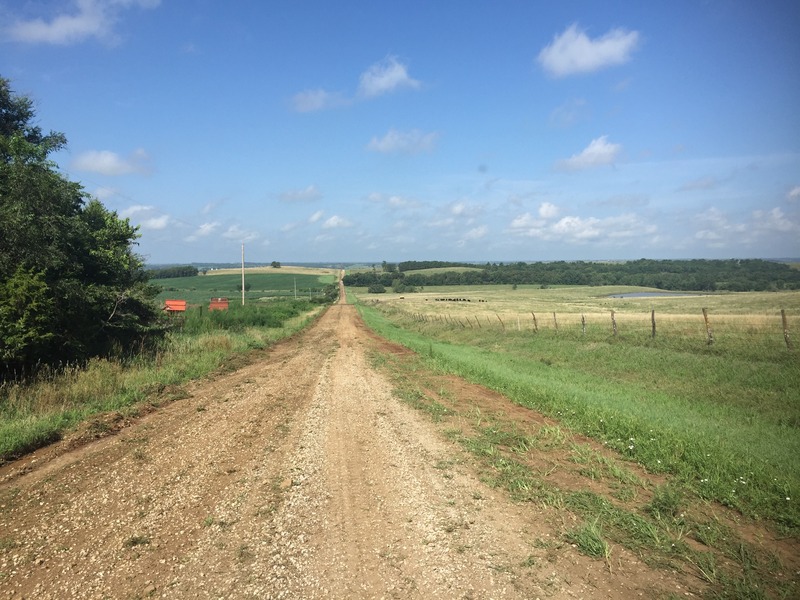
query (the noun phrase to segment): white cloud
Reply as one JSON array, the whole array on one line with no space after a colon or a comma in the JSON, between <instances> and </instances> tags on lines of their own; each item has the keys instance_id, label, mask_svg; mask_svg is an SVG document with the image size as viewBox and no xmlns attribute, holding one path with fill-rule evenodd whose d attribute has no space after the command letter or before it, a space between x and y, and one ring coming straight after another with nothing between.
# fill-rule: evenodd
<instances>
[{"instance_id":1,"label":"white cloud","mask_svg":"<svg viewBox=\"0 0 800 600\"><path fill-rule=\"evenodd\" d=\"M695 239L706 242L709 247L718 248L724 247L731 243L750 243L745 237L748 233L748 229L745 224L732 222L724 212L714 207L712 207L702 213L695 215L693 222L698 224L700 228L694 234Z\"/></svg>"},{"instance_id":2,"label":"white cloud","mask_svg":"<svg viewBox=\"0 0 800 600\"><path fill-rule=\"evenodd\" d=\"M318 210L311 215L308 220L309 223L315 223L319 221L324 215L324 211L320 210Z\"/></svg>"},{"instance_id":3,"label":"white cloud","mask_svg":"<svg viewBox=\"0 0 800 600\"><path fill-rule=\"evenodd\" d=\"M795 201L800 200L800 185L792 188L787 194L787 199L791 201Z\"/></svg>"},{"instance_id":4,"label":"white cloud","mask_svg":"<svg viewBox=\"0 0 800 600\"><path fill-rule=\"evenodd\" d=\"M515 235L540 239L546 241L580 244L592 242L597 244L618 246L627 244L635 238L650 239L657 231L657 227L630 213L605 218L572 216L566 216L554 222L535 218L528 212L514 219L511 224L510 232Z\"/></svg>"},{"instance_id":5,"label":"white cloud","mask_svg":"<svg viewBox=\"0 0 800 600\"><path fill-rule=\"evenodd\" d=\"M416 129L406 132L401 132L391 128L382 138L373 137L367 147L369 150L382 153L403 153L412 154L426 151L430 151L434 148L439 136L436 132L425 133Z\"/></svg>"},{"instance_id":6,"label":"white cloud","mask_svg":"<svg viewBox=\"0 0 800 600\"><path fill-rule=\"evenodd\" d=\"M144 205L136 204L128 207L119 212L120 217L124 218L128 218L136 222L141 229L148 230L161 230L166 228L172 221L170 216L160 211L155 207L151 205Z\"/></svg>"},{"instance_id":7,"label":"white cloud","mask_svg":"<svg viewBox=\"0 0 800 600\"><path fill-rule=\"evenodd\" d=\"M639 33L618 28L610 31L601 37L590 39L583 30L574 23L561 34L555 36L553 42L541 50L537 58L542 67L553 76L560 77L574 74L591 72L611 66L619 65L629 61L631 54L637 47L639 40Z\"/></svg>"},{"instance_id":8,"label":"white cloud","mask_svg":"<svg viewBox=\"0 0 800 600\"><path fill-rule=\"evenodd\" d=\"M160 230L164 229L169 225L170 221L170 217L167 215L161 215L156 217L152 217L144 220L140 223L141 229L156 230Z\"/></svg>"},{"instance_id":9,"label":"white cloud","mask_svg":"<svg viewBox=\"0 0 800 600\"><path fill-rule=\"evenodd\" d=\"M343 228L352 226L352 223L346 219L341 217L337 215L334 215L327 219L322 225L323 229Z\"/></svg>"},{"instance_id":10,"label":"white cloud","mask_svg":"<svg viewBox=\"0 0 800 600\"><path fill-rule=\"evenodd\" d=\"M463 240L476 240L485 237L488 232L488 227L484 225L468 230L464 236Z\"/></svg>"},{"instance_id":11,"label":"white cloud","mask_svg":"<svg viewBox=\"0 0 800 600\"><path fill-rule=\"evenodd\" d=\"M287 202L309 202L319 200L322 196L318 188L314 185L310 185L304 189L288 191L280 194L280 200Z\"/></svg>"},{"instance_id":12,"label":"white cloud","mask_svg":"<svg viewBox=\"0 0 800 600\"><path fill-rule=\"evenodd\" d=\"M767 211L758 210L753 212L754 224L759 231L766 233L779 233L800 232L800 224L792 221L786 216L780 208L777 207Z\"/></svg>"},{"instance_id":13,"label":"white cloud","mask_svg":"<svg viewBox=\"0 0 800 600\"><path fill-rule=\"evenodd\" d=\"M367 199L371 202L384 205L388 209L394 210L414 208L420 205L415 200L396 195L386 195L378 193L371 193Z\"/></svg>"},{"instance_id":14,"label":"white cloud","mask_svg":"<svg viewBox=\"0 0 800 600\"><path fill-rule=\"evenodd\" d=\"M202 224L190 235L186 239L186 241L194 241L208 236L218 229L220 224L217 222L210 222Z\"/></svg>"},{"instance_id":15,"label":"white cloud","mask_svg":"<svg viewBox=\"0 0 800 600\"><path fill-rule=\"evenodd\" d=\"M96 198L104 202L117 195L119 191L113 188L107 187L98 187L93 194Z\"/></svg>"},{"instance_id":16,"label":"white cloud","mask_svg":"<svg viewBox=\"0 0 800 600\"><path fill-rule=\"evenodd\" d=\"M407 67L395 58L390 56L380 62L374 64L361 74L358 91L359 95L369 98L389 93L401 88L417 89L421 85L419 81L415 80L408 75Z\"/></svg>"},{"instance_id":17,"label":"white cloud","mask_svg":"<svg viewBox=\"0 0 800 600\"><path fill-rule=\"evenodd\" d=\"M420 82L410 77L406 66L391 56L374 64L361 74L356 98L349 98L340 92L330 92L321 88L308 90L295 94L291 100L292 109L298 112L313 112L352 105L356 99L371 99L404 88L416 89L422 86Z\"/></svg>"},{"instance_id":18,"label":"white cloud","mask_svg":"<svg viewBox=\"0 0 800 600\"><path fill-rule=\"evenodd\" d=\"M122 218L129 218L139 213L153 211L155 208L149 205L133 205L125 209L124 209L119 213Z\"/></svg>"},{"instance_id":19,"label":"white cloud","mask_svg":"<svg viewBox=\"0 0 800 600\"><path fill-rule=\"evenodd\" d=\"M557 217L559 213L559 208L555 205L548 202L544 202L540 204L538 212L540 217L544 219L549 219Z\"/></svg>"},{"instance_id":20,"label":"white cloud","mask_svg":"<svg viewBox=\"0 0 800 600\"><path fill-rule=\"evenodd\" d=\"M293 109L297 112L312 112L344 106L348 104L348 100L338 93L333 92L329 92L323 89L316 89L297 93L292 98L291 102Z\"/></svg>"},{"instance_id":21,"label":"white cloud","mask_svg":"<svg viewBox=\"0 0 800 600\"><path fill-rule=\"evenodd\" d=\"M156 8L161 0L75 0L75 10L68 14L63 13L56 15L49 19L39 18L27 20L18 20L6 29L6 34L11 40L28 43L40 43L60 45L67 45L81 42L89 38L94 38L108 42L114 42L118 39L113 30L123 10L135 7L146 9Z\"/></svg>"},{"instance_id":22,"label":"white cloud","mask_svg":"<svg viewBox=\"0 0 800 600\"><path fill-rule=\"evenodd\" d=\"M512 232L528 235L530 231L541 229L545 225L546 221L542 219L538 219L529 213L525 213L518 216L512 220L511 226Z\"/></svg>"},{"instance_id":23,"label":"white cloud","mask_svg":"<svg viewBox=\"0 0 800 600\"><path fill-rule=\"evenodd\" d=\"M239 225L232 225L222 234L223 238L239 241L240 243L244 243L252 241L258 238L259 236L258 232L243 230Z\"/></svg>"},{"instance_id":24,"label":"white cloud","mask_svg":"<svg viewBox=\"0 0 800 600\"><path fill-rule=\"evenodd\" d=\"M150 158L144 149L137 149L126 158L122 157L115 153L107 150L97 151L87 151L77 156L71 163L73 168L83 171L97 173L108 176L118 176L130 174L146 174L151 171Z\"/></svg>"},{"instance_id":25,"label":"white cloud","mask_svg":"<svg viewBox=\"0 0 800 600\"><path fill-rule=\"evenodd\" d=\"M588 146L580 153L558 162L556 166L561 170L572 171L613 164L621 150L621 145L607 142L607 136L602 136L599 138L592 140Z\"/></svg>"}]
</instances>

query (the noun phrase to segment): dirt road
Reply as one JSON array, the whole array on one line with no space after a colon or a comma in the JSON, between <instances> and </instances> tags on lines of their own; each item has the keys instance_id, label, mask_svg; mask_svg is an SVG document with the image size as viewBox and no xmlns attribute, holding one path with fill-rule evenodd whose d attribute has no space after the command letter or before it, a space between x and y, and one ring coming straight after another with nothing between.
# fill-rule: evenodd
<instances>
[{"instance_id":1,"label":"dirt road","mask_svg":"<svg viewBox=\"0 0 800 600\"><path fill-rule=\"evenodd\" d=\"M69 598L649 598L661 593L691 594L668 575L651 571L620 549L613 570L604 561L585 558L567 543L547 544L560 537L542 508L511 503L504 495L481 482L468 457L426 418L394 397L389 381L369 365L368 351L392 351L365 331L353 306L335 304L311 329L274 347L262 361L189 388L190 396L159 409L109 437L68 452L43 451L0 470L0 598L64 599ZM469 394L470 386L462 383L459 393Z\"/></svg>"}]
</instances>

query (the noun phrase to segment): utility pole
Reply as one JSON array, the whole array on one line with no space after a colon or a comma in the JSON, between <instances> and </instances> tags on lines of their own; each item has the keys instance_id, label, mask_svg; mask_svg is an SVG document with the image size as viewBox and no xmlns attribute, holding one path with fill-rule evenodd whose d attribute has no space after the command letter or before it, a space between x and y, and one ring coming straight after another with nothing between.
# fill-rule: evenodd
<instances>
[{"instance_id":1,"label":"utility pole","mask_svg":"<svg viewBox=\"0 0 800 600\"><path fill-rule=\"evenodd\" d=\"M242 302L242 306L246 305L245 304L245 274L244 270L245 266L244 244L242 242L241 249L241 280Z\"/></svg>"}]
</instances>

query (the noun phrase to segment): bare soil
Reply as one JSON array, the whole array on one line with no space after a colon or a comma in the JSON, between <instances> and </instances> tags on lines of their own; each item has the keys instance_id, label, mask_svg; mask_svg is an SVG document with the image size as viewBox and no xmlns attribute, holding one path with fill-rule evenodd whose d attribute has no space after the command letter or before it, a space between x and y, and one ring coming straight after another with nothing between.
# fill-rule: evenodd
<instances>
[{"instance_id":1,"label":"bare soil","mask_svg":"<svg viewBox=\"0 0 800 600\"><path fill-rule=\"evenodd\" d=\"M651 568L622 548L615 548L612 561L588 558L563 539L564 528L575 517L553 508L512 502L504 492L484 484L475 462L432 421L397 398L386 375L372 367L368 355L404 351L367 333L353 306L338 303L301 335L276 345L256 363L188 387L188 395L127 424L111 417L107 436L78 447L68 440L0 468L0 598L259 598L618 598L691 597L703 593L703 582L695 576ZM454 378L441 378L451 398L504 412L507 418L528 422L533 414L484 389Z\"/></svg>"}]
</instances>

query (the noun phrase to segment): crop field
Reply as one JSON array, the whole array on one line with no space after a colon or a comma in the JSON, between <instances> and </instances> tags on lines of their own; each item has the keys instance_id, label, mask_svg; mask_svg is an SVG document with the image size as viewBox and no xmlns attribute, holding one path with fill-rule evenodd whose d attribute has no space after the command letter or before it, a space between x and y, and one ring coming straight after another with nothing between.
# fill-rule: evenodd
<instances>
[{"instance_id":1,"label":"crop field","mask_svg":"<svg viewBox=\"0 0 800 600\"><path fill-rule=\"evenodd\" d=\"M334 270L310 269L291 269L253 268L245 270L245 299L253 301L266 298L283 297L293 297L296 289L298 296L307 297L319 294L324 287L337 281ZM151 280L155 284L161 286L164 290L158 295L158 300L175 299L187 300L189 304L200 305L207 304L211 297L227 297L233 301L241 298L241 272L234 269L226 269L192 277L186 277Z\"/></svg>"}]
</instances>

